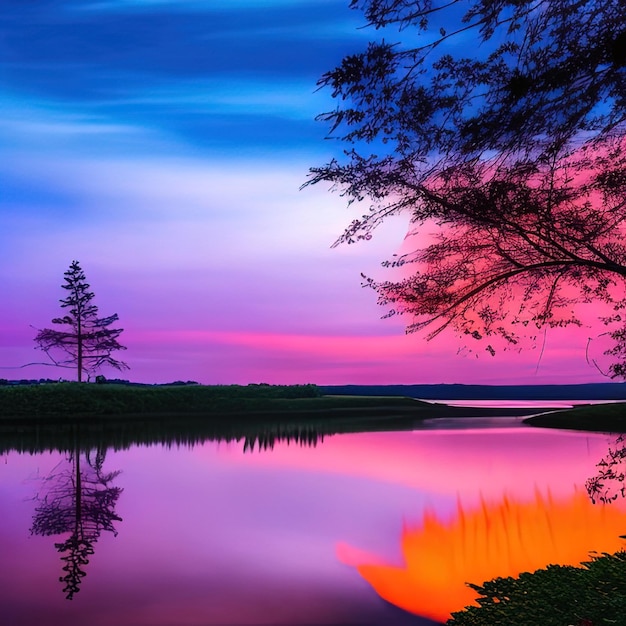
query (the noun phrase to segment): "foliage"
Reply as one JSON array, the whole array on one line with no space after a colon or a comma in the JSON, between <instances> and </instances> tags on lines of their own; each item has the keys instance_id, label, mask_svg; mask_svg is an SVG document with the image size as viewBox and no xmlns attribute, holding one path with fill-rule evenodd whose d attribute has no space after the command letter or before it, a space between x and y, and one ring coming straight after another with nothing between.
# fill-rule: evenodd
<instances>
[{"instance_id":1,"label":"foliage","mask_svg":"<svg viewBox=\"0 0 626 626\"><path fill-rule=\"evenodd\" d=\"M345 57L339 66L322 77L319 84L332 90L338 107L318 117L331 125L331 135L349 144L344 156L312 170L308 184L329 182L351 201L370 200L370 212L352 223L337 243L371 238L371 231L391 214L410 213L416 249L383 264L401 268L401 280L378 282L364 276L391 314L410 315L409 332L429 329L429 340L445 329L454 329L463 340L484 340L485 351L494 355L498 346L519 350L525 338L534 343L541 328L581 325L579 304L603 302L600 320L613 341L607 374L626 376L626 329L623 318L626 251L624 244L626 164L623 148L626 112L626 5L615 0L578 0L569 4L544 0L475 0L471 2L420 0L353 0L350 6L363 11L369 24L385 34L402 30L403 43L371 42L365 51Z\"/></svg>"},{"instance_id":2,"label":"foliage","mask_svg":"<svg viewBox=\"0 0 626 626\"><path fill-rule=\"evenodd\" d=\"M626 474L624 463L626 456L626 437L622 434L617 436L613 446L609 446L608 453L597 464L598 473L586 481L586 488L591 499L594 503L598 501L607 504L616 500L619 496L626 497L626 484L625 486Z\"/></svg>"},{"instance_id":3,"label":"foliage","mask_svg":"<svg viewBox=\"0 0 626 626\"><path fill-rule=\"evenodd\" d=\"M194 413L217 414L221 412L271 410L324 409L327 405L326 398L318 398L319 391L315 385L273 386L202 386L198 385L182 386L135 386L105 384L79 385L72 383L26 386L8 386L0 389L0 417L63 417L88 415L161 414L183 414ZM355 401L347 399L342 403L348 406L358 406ZM363 399L362 404L375 403L370 399ZM398 402L416 402L397 397ZM341 405L342 401L331 401L335 406Z\"/></svg>"},{"instance_id":4,"label":"foliage","mask_svg":"<svg viewBox=\"0 0 626 626\"><path fill-rule=\"evenodd\" d=\"M85 275L78 262L74 260L65 274L65 283L61 287L69 292L68 296L60 301L61 307L70 311L62 317L53 319L52 323L67 327L70 330L62 331L46 328L38 331L35 340L38 348L44 351L56 366L76 368L78 382L82 380L83 373L92 373L106 364L119 370L128 369L127 364L112 357L112 352L127 349L118 343L118 337L124 330L108 328L119 319L117 313L107 317L98 317L98 308L91 302L95 295L88 290L90 286L86 281ZM51 355L55 351L59 351L64 355L64 359L56 359Z\"/></svg>"},{"instance_id":5,"label":"foliage","mask_svg":"<svg viewBox=\"0 0 626 626\"><path fill-rule=\"evenodd\" d=\"M389 25L403 32L404 45L380 41L370 43L365 52L346 56L340 66L320 79L344 105L320 117L344 132L343 138L351 141L383 139L394 153L414 159L439 153L448 167L491 151L517 159L555 153L563 144L577 139L581 130L605 135L623 123L626 98L623 87L626 51L625 6L614 0L578 0L573 3L560 3L549 0L474 0L470 2L431 0L352 0L351 7L363 11L370 25L387 33ZM430 164L417 161L410 165L428 171Z\"/></svg>"},{"instance_id":6,"label":"foliage","mask_svg":"<svg viewBox=\"0 0 626 626\"><path fill-rule=\"evenodd\" d=\"M592 560L579 567L552 565L532 573L523 573L517 578L497 578L482 585L469 584L478 594L477 605L452 614L452 618L447 622L448 626L519 626L523 624L547 626L594 626L602 624L622 624L626 613L626 552L619 552L611 555L592 556Z\"/></svg>"}]
</instances>

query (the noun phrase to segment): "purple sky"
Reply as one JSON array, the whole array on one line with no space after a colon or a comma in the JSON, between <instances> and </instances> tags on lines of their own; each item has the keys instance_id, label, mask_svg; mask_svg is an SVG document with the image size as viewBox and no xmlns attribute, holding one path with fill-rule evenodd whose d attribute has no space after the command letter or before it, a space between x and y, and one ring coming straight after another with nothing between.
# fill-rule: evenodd
<instances>
[{"instance_id":1,"label":"purple sky","mask_svg":"<svg viewBox=\"0 0 626 626\"><path fill-rule=\"evenodd\" d=\"M376 278L393 278L379 264L401 248L409 217L388 222L372 241L330 250L345 226L367 207L346 209L344 199L321 188L299 190L310 167L327 161L341 146L324 140L326 128L312 118L333 106L329 93L316 92L315 81L347 53L359 50L374 33L360 29L362 15L347 8L348 0L72 0L31 3L9 0L2 5L0 53L3 116L0 120L0 195L3 304L0 313L0 378L71 376L71 372L42 366L10 369L45 356L33 351L34 327L44 328L59 311L63 273L74 259L79 260L94 291L101 315L119 314L130 372L123 376L143 383L193 379L203 383L436 383L440 382L543 383L605 380L585 359L586 340L602 330L549 332L540 361L541 346L518 355L458 356L455 336L428 343L418 336L405 336L403 320L383 320L373 292L361 288L361 271Z\"/></svg>"}]
</instances>

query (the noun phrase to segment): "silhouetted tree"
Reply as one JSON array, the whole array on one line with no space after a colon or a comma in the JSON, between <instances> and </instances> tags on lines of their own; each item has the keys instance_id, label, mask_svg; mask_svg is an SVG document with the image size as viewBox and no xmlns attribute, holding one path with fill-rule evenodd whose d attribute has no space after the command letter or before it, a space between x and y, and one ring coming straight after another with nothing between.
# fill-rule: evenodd
<instances>
[{"instance_id":1,"label":"silhouetted tree","mask_svg":"<svg viewBox=\"0 0 626 626\"><path fill-rule=\"evenodd\" d=\"M92 302L94 295L89 289L90 285L86 282L85 275L78 262L74 260L65 275L65 283L61 286L70 293L66 298L60 300L62 308L69 309L69 313L62 317L53 319L52 323L68 327L66 331L45 328L38 331L35 340L39 348L45 352L55 365L65 367L75 367L77 372L77 380L81 382L83 372L93 372L106 364L119 370L128 369L127 364L112 357L112 352L127 349L118 343L118 338L124 329L114 329L108 327L119 319L117 313L107 317L98 317L98 308ZM66 354L67 358L55 359L50 352L60 352Z\"/></svg>"},{"instance_id":2,"label":"silhouetted tree","mask_svg":"<svg viewBox=\"0 0 626 626\"><path fill-rule=\"evenodd\" d=\"M593 503L600 502L607 504L615 500L619 497L626 497L626 436L622 434L617 436L613 445L609 447L607 454L597 464L597 474L586 481L586 489Z\"/></svg>"},{"instance_id":3,"label":"silhouetted tree","mask_svg":"<svg viewBox=\"0 0 626 626\"><path fill-rule=\"evenodd\" d=\"M362 10L370 24L387 35L392 28L403 32L403 43L372 42L365 51L345 57L340 66L324 75L318 84L331 89L338 108L318 117L331 124L331 134L350 145L342 157L312 169L308 184L329 182L351 201L370 200L370 212L352 223L337 243L371 238L371 231L391 214L410 213L417 249L385 262L385 266L403 267L401 280L379 282L363 277L379 294L379 303L392 307L388 314L410 314L408 333L429 327L428 339L449 327L463 338L486 339L486 351L495 354L496 337L507 347L519 348L524 337L536 338L537 329L581 323L577 305L587 302L605 302L600 317L615 345L609 350L611 376L626 375L626 327L623 320L625 267L626 169L624 142L626 115L626 4L615 0L556 2L552 0L475 0L470 2L426 0L352 0L351 7Z\"/></svg>"},{"instance_id":4,"label":"silhouetted tree","mask_svg":"<svg viewBox=\"0 0 626 626\"><path fill-rule=\"evenodd\" d=\"M64 541L55 544L55 548L62 556L64 574L59 580L65 584L63 591L70 600L80 589L81 582L86 573L84 569L94 551L94 546L103 530L117 534L113 523L122 520L116 514L114 509L122 489L118 487L113 487L109 484L120 472L105 473L102 467L105 457L105 450L98 450L93 461L89 452L85 456L85 462L81 464L81 452L77 443L73 451L66 460L68 466L54 473L45 480L45 489L38 496L40 504L36 509L31 530L32 534L47 536L70 533Z\"/></svg>"}]
</instances>

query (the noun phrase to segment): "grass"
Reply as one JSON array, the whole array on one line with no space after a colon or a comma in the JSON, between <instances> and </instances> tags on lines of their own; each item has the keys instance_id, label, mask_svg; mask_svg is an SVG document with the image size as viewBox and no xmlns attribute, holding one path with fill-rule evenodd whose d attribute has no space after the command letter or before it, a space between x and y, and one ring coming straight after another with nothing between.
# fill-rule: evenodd
<instances>
[{"instance_id":1,"label":"grass","mask_svg":"<svg viewBox=\"0 0 626 626\"><path fill-rule=\"evenodd\" d=\"M546 413L528 418L523 422L536 426L566 429L621 433L626 431L626 403L611 403L607 404L584 405L570 409Z\"/></svg>"},{"instance_id":2,"label":"grass","mask_svg":"<svg viewBox=\"0 0 626 626\"><path fill-rule=\"evenodd\" d=\"M99 385L95 384L59 383L57 384L0 386L0 419L15 419L80 418L141 415L214 415L269 412L273 413L342 410L360 410L415 409L432 405L408 398L398 397L387 397L322 396L315 385L275 386L265 385L231 386L131 386L111 384Z\"/></svg>"}]
</instances>

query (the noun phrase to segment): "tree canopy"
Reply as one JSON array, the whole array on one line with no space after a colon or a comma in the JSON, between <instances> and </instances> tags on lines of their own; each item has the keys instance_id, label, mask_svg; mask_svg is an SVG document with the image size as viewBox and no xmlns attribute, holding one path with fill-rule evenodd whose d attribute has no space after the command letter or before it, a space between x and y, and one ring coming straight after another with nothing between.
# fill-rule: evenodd
<instances>
[{"instance_id":1,"label":"tree canopy","mask_svg":"<svg viewBox=\"0 0 626 626\"><path fill-rule=\"evenodd\" d=\"M364 51L350 55L320 79L319 86L331 89L338 106L318 117L330 125L330 135L348 145L341 156L312 170L308 185L327 181L351 201L370 201L369 212L351 223L337 243L371 238L371 231L391 214L410 213L416 248L383 264L400 268L400 280L379 282L366 278L390 313L409 314L408 332L428 329L430 339L446 328L457 330L461 337L483 340L487 351L494 355L496 345L519 347L525 337L533 338L541 328L581 323L578 304L604 302L599 318L614 341L608 375L625 376L626 328L622 319L626 257L624 222L626 215L626 164L623 150L626 125L626 6L617 0L561 2L550 0L447 0L353 0L350 6L363 12L369 24L385 36L401 37L401 42L373 41Z\"/></svg>"},{"instance_id":2,"label":"tree canopy","mask_svg":"<svg viewBox=\"0 0 626 626\"><path fill-rule=\"evenodd\" d=\"M94 295L78 262L74 260L65 274L65 282L61 287L69 292L67 297L60 300L60 306L69 312L62 317L53 319L52 323L64 326L67 330L46 329L39 330L35 338L38 348L44 351L55 366L75 368L77 373L77 380L81 382L83 373L93 373L104 365L108 365L118 370L129 369L127 364L112 357L112 352L127 349L118 342L118 337L124 330L109 327L120 318L116 314L106 317L98 317L98 307L92 303ZM57 358L56 353L62 355Z\"/></svg>"}]
</instances>

